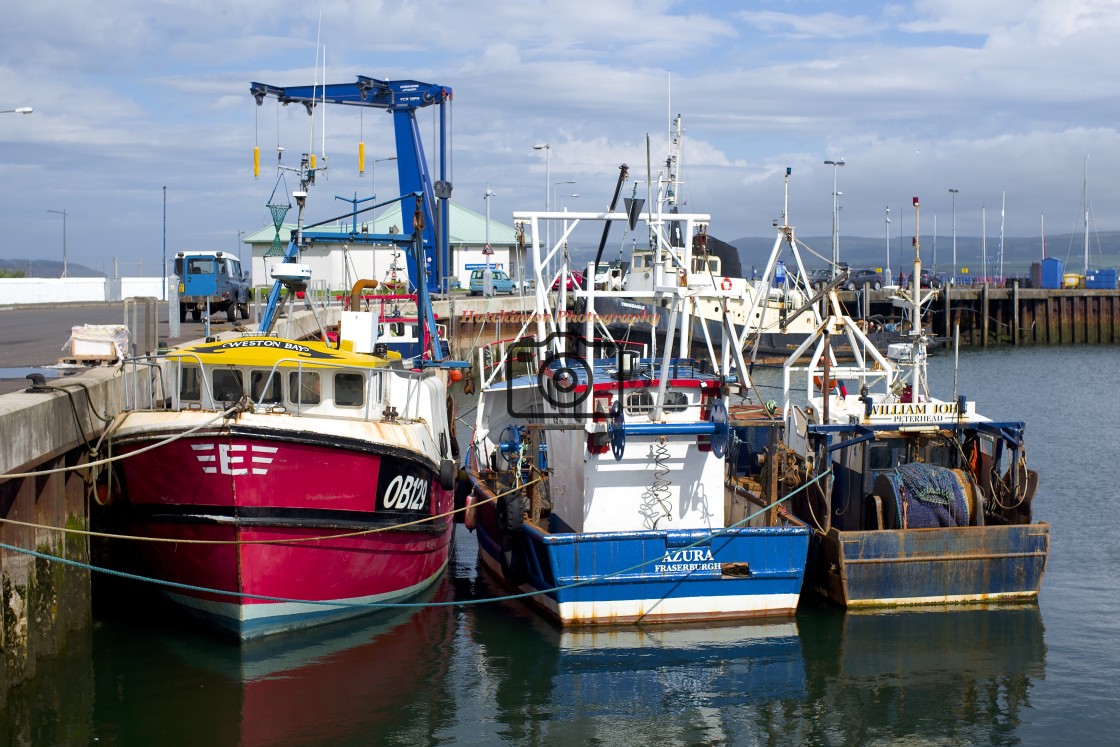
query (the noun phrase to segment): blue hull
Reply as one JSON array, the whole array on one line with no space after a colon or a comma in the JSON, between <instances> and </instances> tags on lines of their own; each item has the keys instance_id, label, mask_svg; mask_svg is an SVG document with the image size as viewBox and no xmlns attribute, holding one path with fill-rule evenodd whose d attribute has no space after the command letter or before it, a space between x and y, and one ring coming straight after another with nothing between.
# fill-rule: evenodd
<instances>
[{"instance_id":1,"label":"blue hull","mask_svg":"<svg viewBox=\"0 0 1120 747\"><path fill-rule=\"evenodd\" d=\"M481 560L505 585L522 592L544 592L528 598L565 625L589 625L641 622L673 622L793 615L803 581L810 531L806 526L717 530L654 530L596 533L548 533L529 523L503 538L487 531L487 521L479 521L478 536Z\"/></svg>"},{"instance_id":2,"label":"blue hull","mask_svg":"<svg viewBox=\"0 0 1120 747\"><path fill-rule=\"evenodd\" d=\"M896 530L845 531L831 530L826 534L815 533L811 549L808 584L844 607L859 607L1037 600L1049 550L1049 524L1043 523L1016 525Z\"/></svg>"}]
</instances>

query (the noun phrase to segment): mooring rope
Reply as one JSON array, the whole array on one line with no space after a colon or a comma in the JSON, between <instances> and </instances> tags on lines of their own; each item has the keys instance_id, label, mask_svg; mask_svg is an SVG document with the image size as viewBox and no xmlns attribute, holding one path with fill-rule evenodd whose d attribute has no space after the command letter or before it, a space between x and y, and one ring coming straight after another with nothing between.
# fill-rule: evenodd
<instances>
[{"instance_id":1,"label":"mooring rope","mask_svg":"<svg viewBox=\"0 0 1120 747\"><path fill-rule=\"evenodd\" d=\"M262 545L313 542L360 536L399 530L449 517L481 505L492 502L544 479L538 478L525 484L489 498L461 508L399 524L344 533L309 537L294 537L264 540L217 540L138 536L54 526L20 521L0 516L0 524L4 523L38 529L98 538L160 543L214 545Z\"/></svg>"},{"instance_id":2,"label":"mooring rope","mask_svg":"<svg viewBox=\"0 0 1120 747\"><path fill-rule=\"evenodd\" d=\"M443 602L406 603L350 602L311 600L257 594L217 589L148 577L86 563L0 542L0 549L7 550L81 569L136 581L183 590L269 602L305 604L315 606L346 608L396 609L415 609L437 607L463 607L495 602L510 601L548 594L604 581L661 561L661 558L654 558L621 570L546 589L494 597ZM829 474L829 470L751 515L679 549L689 549L728 533L791 498L797 493ZM495 500L500 496L494 496L491 500Z\"/></svg>"}]
</instances>

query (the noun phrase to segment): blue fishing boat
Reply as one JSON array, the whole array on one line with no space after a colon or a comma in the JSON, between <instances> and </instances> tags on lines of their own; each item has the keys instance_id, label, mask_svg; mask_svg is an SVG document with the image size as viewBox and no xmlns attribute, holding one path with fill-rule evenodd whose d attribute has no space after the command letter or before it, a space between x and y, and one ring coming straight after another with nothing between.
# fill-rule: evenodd
<instances>
[{"instance_id":1,"label":"blue fishing boat","mask_svg":"<svg viewBox=\"0 0 1120 747\"><path fill-rule=\"evenodd\" d=\"M514 220L532 230L531 258L536 290L535 313L515 337L479 349L480 400L460 494L472 503L465 522L477 532L481 563L508 587L522 594L563 625L685 621L793 615L799 599L810 529L798 519L728 481L726 457L734 437L727 403L744 381L730 371L732 359L744 371L743 357L723 341L723 355L716 357L710 336L697 344L709 353L700 359L691 355L691 311L700 302L726 303L732 292L707 283L694 283L675 267L691 267L694 237L706 233L708 215L675 213L669 214L634 211L601 213L515 213ZM650 287L642 292L566 282L573 272L563 247L578 222L647 224L652 259ZM663 347L657 352L658 335L645 345L611 337L606 319L596 312L600 297L648 299L669 316ZM556 246L540 247L541 225L548 220L567 221ZM767 415L756 424L776 434L782 422ZM648 334L655 319L635 318Z\"/></svg>"},{"instance_id":2,"label":"blue fishing boat","mask_svg":"<svg viewBox=\"0 0 1120 747\"><path fill-rule=\"evenodd\" d=\"M1050 534L1048 523L1033 521L1032 506L1039 475L1026 466L1025 423L1014 420L992 420L978 413L976 403L956 391L946 400L930 394L927 373L927 338L920 324L912 325L906 342L895 343L880 353L832 293L827 299L831 312L812 336L791 354L784 367L785 458L775 463L789 483L806 482L807 488L793 498L794 513L814 528L805 585L848 607L1037 600L1047 560ZM916 240L911 284L896 293L911 306L910 318L918 319L938 290L919 287L922 265ZM837 364L832 349L839 339L855 352L854 363Z\"/></svg>"}]
</instances>

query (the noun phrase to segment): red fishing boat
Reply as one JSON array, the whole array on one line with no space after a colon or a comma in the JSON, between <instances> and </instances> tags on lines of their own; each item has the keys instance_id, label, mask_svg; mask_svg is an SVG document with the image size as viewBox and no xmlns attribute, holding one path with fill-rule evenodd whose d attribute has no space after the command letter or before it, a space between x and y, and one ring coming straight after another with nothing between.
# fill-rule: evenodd
<instances>
[{"instance_id":1,"label":"red fishing boat","mask_svg":"<svg viewBox=\"0 0 1120 747\"><path fill-rule=\"evenodd\" d=\"M362 77L355 85L334 87L338 96L358 105L391 109L397 123L401 198L416 201L411 231L380 235L357 231L356 211L349 245L395 245L407 254L411 296L392 295L395 310L405 300L416 308L412 339L403 344L404 316L359 309L358 293L378 286L374 279L357 283L334 342L320 329L318 341L274 336L272 327L290 300L302 297L317 325L320 317L305 295L312 270L299 262L302 249L318 235L303 230L308 190L317 177L312 155L304 154L299 166L298 219L282 261L271 269L275 282L257 331L240 337L210 338L159 357L131 361L133 380L149 382L143 395L128 391L125 413L110 426L108 438L122 479L121 504L126 531L136 539L147 571L176 601L245 639L407 603L433 584L445 569L451 548L455 454L444 369L446 348L440 343L429 293L443 280L435 257L447 252L446 236L435 237L436 197L447 199L430 181L415 127L415 108L447 102L451 89L408 81L377 81ZM252 84L258 104L271 95L284 102L315 101L308 90ZM286 169L278 164L279 178L268 205L278 232L289 207L275 198Z\"/></svg>"},{"instance_id":2,"label":"red fishing boat","mask_svg":"<svg viewBox=\"0 0 1120 747\"><path fill-rule=\"evenodd\" d=\"M152 576L171 585L165 587L174 599L245 639L374 610L378 604L406 601L430 586L444 570L451 546L453 464L444 384L440 374L391 366L399 357L360 354L322 344L269 337L244 337L197 344L168 354L165 369L170 405L167 409L136 409L124 415L112 434L113 453L118 454L129 533L145 539L139 549Z\"/></svg>"}]
</instances>

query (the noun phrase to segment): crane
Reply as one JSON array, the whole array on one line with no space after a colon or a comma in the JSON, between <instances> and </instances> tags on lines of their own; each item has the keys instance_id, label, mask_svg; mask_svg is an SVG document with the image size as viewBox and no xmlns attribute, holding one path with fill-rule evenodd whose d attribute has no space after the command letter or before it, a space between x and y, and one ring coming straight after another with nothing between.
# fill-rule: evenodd
<instances>
[{"instance_id":1,"label":"crane","mask_svg":"<svg viewBox=\"0 0 1120 747\"><path fill-rule=\"evenodd\" d=\"M448 145L447 107L453 96L451 87L408 80L381 80L359 75L355 83L281 87L257 82L251 83L250 90L260 106L270 95L283 104L302 103L310 115L316 105L322 103L385 109L393 114L397 156L396 160L400 194L420 193L423 199L424 225L422 230L425 262L431 265L427 273L429 291L440 291L449 268L448 244L449 200L452 187L446 173ZM426 161L416 119L416 109L434 105L440 106L438 136L440 179L433 182ZM426 275L410 264L410 276L415 282Z\"/></svg>"},{"instance_id":2,"label":"crane","mask_svg":"<svg viewBox=\"0 0 1120 747\"><path fill-rule=\"evenodd\" d=\"M301 242L319 239L347 240L353 243L419 245L420 252L406 251L409 277L425 301L430 293L442 290L450 269L449 238L449 199L453 187L447 177L448 134L447 109L452 97L452 88L410 80L381 80L358 75L355 83L284 87L255 82L251 83L250 90L259 107L270 95L282 104L303 104L311 116L319 103L386 109L393 116L399 189L401 197L417 196L420 220L414 219L409 234L404 203L401 210L404 233L388 234L352 233L348 236L302 231L302 213L307 187L315 181L315 169L301 165L301 186L297 196L301 217L284 258L285 262L296 262ZM440 178L433 182L425 157L416 118L416 109L439 104L438 143ZM278 281L270 296L268 307L261 320L261 330L271 327L281 286ZM426 302L428 312L431 316L431 304Z\"/></svg>"}]
</instances>

